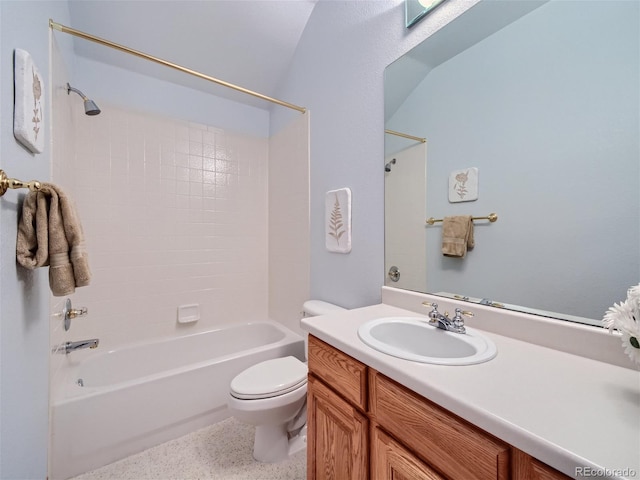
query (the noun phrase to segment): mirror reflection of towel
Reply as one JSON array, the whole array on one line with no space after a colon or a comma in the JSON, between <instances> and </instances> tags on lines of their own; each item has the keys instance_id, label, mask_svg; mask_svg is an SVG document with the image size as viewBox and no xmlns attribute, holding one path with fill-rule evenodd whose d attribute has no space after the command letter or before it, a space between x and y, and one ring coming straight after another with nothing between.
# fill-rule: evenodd
<instances>
[{"instance_id":1,"label":"mirror reflection of towel","mask_svg":"<svg viewBox=\"0 0 640 480\"><path fill-rule=\"evenodd\" d=\"M451 216L443 218L442 235L442 255L462 258L465 257L467 250L474 248L474 237L472 216L468 215L462 216Z\"/></svg>"}]
</instances>

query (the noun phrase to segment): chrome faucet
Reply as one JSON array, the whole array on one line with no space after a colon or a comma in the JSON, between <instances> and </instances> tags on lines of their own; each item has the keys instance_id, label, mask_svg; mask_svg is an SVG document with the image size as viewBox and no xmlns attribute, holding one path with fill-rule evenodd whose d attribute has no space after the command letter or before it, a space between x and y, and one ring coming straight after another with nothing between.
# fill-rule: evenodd
<instances>
[{"instance_id":1,"label":"chrome faucet","mask_svg":"<svg viewBox=\"0 0 640 480\"><path fill-rule=\"evenodd\" d=\"M482 298L479 303L482 305L485 305L493 307L501 308L505 308L505 305L501 303L493 301L487 298Z\"/></svg>"},{"instance_id":2,"label":"chrome faucet","mask_svg":"<svg viewBox=\"0 0 640 480\"><path fill-rule=\"evenodd\" d=\"M98 347L99 343L99 339L87 339L89 340L84 340L72 342L66 342L64 345L64 353L67 354L76 350L88 348L94 349Z\"/></svg>"},{"instance_id":3,"label":"chrome faucet","mask_svg":"<svg viewBox=\"0 0 640 480\"><path fill-rule=\"evenodd\" d=\"M431 311L428 315L430 319L429 323L441 329L457 333L466 333L463 316L473 316L474 314L469 311L464 311L460 308L456 308L454 318L450 319L447 312L443 315L437 310L439 306L435 303L429 302L423 302L422 305L432 307Z\"/></svg>"}]
</instances>

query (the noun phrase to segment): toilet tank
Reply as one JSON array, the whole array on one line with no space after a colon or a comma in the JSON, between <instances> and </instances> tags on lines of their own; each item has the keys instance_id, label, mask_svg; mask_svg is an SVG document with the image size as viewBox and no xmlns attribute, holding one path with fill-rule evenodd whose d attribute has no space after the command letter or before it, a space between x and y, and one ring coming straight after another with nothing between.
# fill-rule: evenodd
<instances>
[{"instance_id":1,"label":"toilet tank","mask_svg":"<svg viewBox=\"0 0 640 480\"><path fill-rule=\"evenodd\" d=\"M319 316L346 310L348 310L337 305L318 300L309 300L303 303L303 317L310 317ZM308 335L304 334L305 346L305 360L307 360L308 348Z\"/></svg>"},{"instance_id":2,"label":"toilet tank","mask_svg":"<svg viewBox=\"0 0 640 480\"><path fill-rule=\"evenodd\" d=\"M344 308L337 305L326 302L319 300L309 300L303 303L303 313L305 317L310 317L324 315L341 311L348 310Z\"/></svg>"}]
</instances>

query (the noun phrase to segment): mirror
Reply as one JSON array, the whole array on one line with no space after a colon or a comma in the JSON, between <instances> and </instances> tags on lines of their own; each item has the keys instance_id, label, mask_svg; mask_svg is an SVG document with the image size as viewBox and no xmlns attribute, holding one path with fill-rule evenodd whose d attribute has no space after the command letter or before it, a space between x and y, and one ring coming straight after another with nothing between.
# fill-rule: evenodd
<instances>
[{"instance_id":1,"label":"mirror","mask_svg":"<svg viewBox=\"0 0 640 480\"><path fill-rule=\"evenodd\" d=\"M385 129L426 138L426 145L392 134L385 134L385 285L595 325L613 303L625 299L627 289L640 281L640 65L640 3L623 1L494 1L480 1L385 69ZM495 224L483 219L474 222L475 247L462 258L442 256L442 222L427 226L424 219L458 215L486 216L494 211L499 216ZM477 200L449 202L449 180L452 173L478 168ZM386 273L394 266L398 268L394 279Z\"/></svg>"}]
</instances>

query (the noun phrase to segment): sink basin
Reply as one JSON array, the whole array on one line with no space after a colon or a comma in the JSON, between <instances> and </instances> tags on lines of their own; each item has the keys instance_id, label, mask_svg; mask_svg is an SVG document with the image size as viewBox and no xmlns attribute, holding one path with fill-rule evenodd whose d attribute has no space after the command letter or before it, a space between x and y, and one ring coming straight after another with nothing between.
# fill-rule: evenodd
<instances>
[{"instance_id":1,"label":"sink basin","mask_svg":"<svg viewBox=\"0 0 640 480\"><path fill-rule=\"evenodd\" d=\"M385 317L366 322L358 330L358 335L365 344L383 353L404 359L418 362L443 365L466 365L482 363L492 359L496 356L497 352L495 345L491 340L466 326L466 333L462 334L446 331L431 325L425 320L414 317Z\"/></svg>"}]
</instances>

